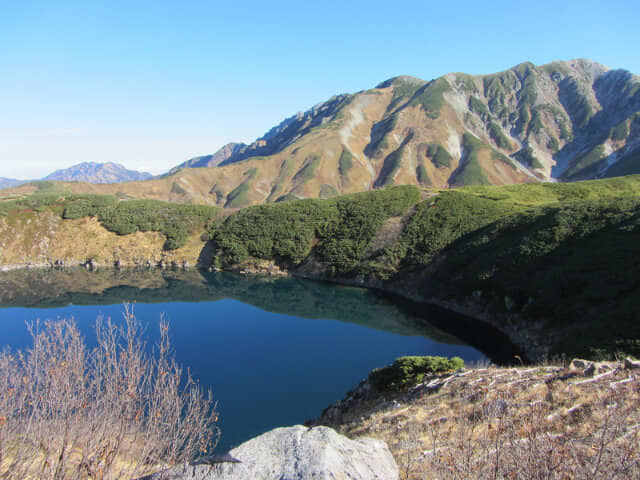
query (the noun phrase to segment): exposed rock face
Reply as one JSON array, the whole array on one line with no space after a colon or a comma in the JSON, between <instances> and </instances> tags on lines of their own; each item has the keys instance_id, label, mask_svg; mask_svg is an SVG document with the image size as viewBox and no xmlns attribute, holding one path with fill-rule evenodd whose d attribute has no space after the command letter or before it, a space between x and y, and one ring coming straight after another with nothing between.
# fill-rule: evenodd
<instances>
[{"instance_id":1,"label":"exposed rock face","mask_svg":"<svg viewBox=\"0 0 640 480\"><path fill-rule=\"evenodd\" d=\"M149 480L312 480L393 480L399 477L398 468L385 442L373 439L350 440L327 427L318 427L310 428L299 426L275 429L248 441L229 452L228 456L210 458L209 463L203 462L197 465L178 468L151 476Z\"/></svg>"}]
</instances>

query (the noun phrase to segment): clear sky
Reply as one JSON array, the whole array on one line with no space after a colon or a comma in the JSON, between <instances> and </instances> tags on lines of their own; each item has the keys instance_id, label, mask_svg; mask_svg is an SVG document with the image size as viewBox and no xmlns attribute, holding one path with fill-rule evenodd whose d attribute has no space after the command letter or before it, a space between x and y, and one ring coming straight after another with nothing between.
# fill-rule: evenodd
<instances>
[{"instance_id":1,"label":"clear sky","mask_svg":"<svg viewBox=\"0 0 640 480\"><path fill-rule=\"evenodd\" d=\"M159 174L195 155L211 153L229 141L252 141L285 118L337 94L370 88L390 77L405 73L428 80L454 70L475 74L498 72L527 60L539 65L558 59L588 58L609 66L640 73L638 29L639 0L581 1L388 1L184 1L56 1L0 0L0 177L36 178L83 161L113 162Z\"/></svg>"}]
</instances>

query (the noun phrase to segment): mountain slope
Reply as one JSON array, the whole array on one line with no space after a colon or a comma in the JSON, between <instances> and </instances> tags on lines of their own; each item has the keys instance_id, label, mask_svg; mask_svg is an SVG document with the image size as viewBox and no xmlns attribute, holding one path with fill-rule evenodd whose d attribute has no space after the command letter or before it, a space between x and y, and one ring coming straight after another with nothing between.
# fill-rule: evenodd
<instances>
[{"instance_id":1,"label":"mountain slope","mask_svg":"<svg viewBox=\"0 0 640 480\"><path fill-rule=\"evenodd\" d=\"M126 169L123 165L110 162L104 163L88 162L84 162L65 169L58 170L43 178L44 181L75 181L95 183L114 183L132 181L148 180L153 176L149 173Z\"/></svg>"},{"instance_id":2,"label":"mountain slope","mask_svg":"<svg viewBox=\"0 0 640 480\"><path fill-rule=\"evenodd\" d=\"M219 164L223 166L243 161L248 168L234 181L228 182L229 170L219 172L221 181L213 185L217 203L238 205L293 197L324 197L393 184L411 184L441 188L466 185L503 184L543 180L567 181L640 172L640 80L625 70L611 70L594 62L582 60L555 62L538 67L530 63L524 63L504 72L479 76L453 73L429 82L411 77L397 77L382 83L375 88L352 95L341 95L286 120L251 145L242 145Z\"/></svg>"},{"instance_id":3,"label":"mountain slope","mask_svg":"<svg viewBox=\"0 0 640 480\"><path fill-rule=\"evenodd\" d=\"M26 180L21 180L13 179L2 177L0 177L0 189L8 188L20 185L29 182Z\"/></svg>"},{"instance_id":4,"label":"mountain slope","mask_svg":"<svg viewBox=\"0 0 640 480\"><path fill-rule=\"evenodd\" d=\"M228 208L300 198L324 198L386 186L407 184L433 188L446 188L470 185L496 185L543 181L570 181L640 172L640 79L624 70L611 70L588 59L536 66L528 62L492 75L472 75L452 73L431 81L408 77L394 77L371 89L353 94L337 96L287 119L250 145L229 144L215 154L190 160L182 165L188 167L207 166L219 162L216 168L185 168L172 170L172 174L147 184L125 185L107 189L68 185L44 185L25 187L20 191L32 192L42 188L98 193L102 192L137 198L148 196L163 200L214 204Z\"/></svg>"},{"instance_id":5,"label":"mountain slope","mask_svg":"<svg viewBox=\"0 0 640 480\"><path fill-rule=\"evenodd\" d=\"M215 167L241 151L247 145L243 143L228 143L213 154L194 157L171 169L168 173L168 175L175 173L183 168L192 168Z\"/></svg>"}]
</instances>

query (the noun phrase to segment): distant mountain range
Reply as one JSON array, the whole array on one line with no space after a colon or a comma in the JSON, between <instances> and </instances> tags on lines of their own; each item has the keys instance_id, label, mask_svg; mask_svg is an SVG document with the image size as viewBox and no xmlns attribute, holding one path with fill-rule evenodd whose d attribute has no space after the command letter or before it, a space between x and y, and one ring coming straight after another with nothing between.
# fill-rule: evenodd
<instances>
[{"instance_id":1,"label":"distant mountain range","mask_svg":"<svg viewBox=\"0 0 640 480\"><path fill-rule=\"evenodd\" d=\"M352 94L339 95L287 119L251 144L230 143L214 154L193 158L178 166L161 178L127 186L107 187L57 186L66 190L118 192L129 197L150 197L164 200L215 204L230 208L297 198L323 198L391 185L410 184L435 188L544 181L568 181L640 173L640 78L624 70L612 70L591 60L580 59L571 61L558 61L540 66L523 63L503 72L487 75L451 73L430 81L405 76L392 78L371 89Z\"/></svg>"},{"instance_id":2,"label":"distant mountain range","mask_svg":"<svg viewBox=\"0 0 640 480\"><path fill-rule=\"evenodd\" d=\"M44 181L67 181L97 183L115 183L133 181L149 180L154 177L149 173L126 169L123 165L110 162L104 163L88 162L84 162L65 169L58 170L39 180ZM35 180L21 180L5 178L0 177L0 188L8 188L28 183Z\"/></svg>"},{"instance_id":3,"label":"distant mountain range","mask_svg":"<svg viewBox=\"0 0 640 480\"><path fill-rule=\"evenodd\" d=\"M154 176L149 173L126 169L123 165L110 162L104 163L84 162L65 169L58 170L43 178L43 180L62 181L76 181L94 183L116 183L130 181L139 181L151 179Z\"/></svg>"},{"instance_id":4,"label":"distant mountain range","mask_svg":"<svg viewBox=\"0 0 640 480\"><path fill-rule=\"evenodd\" d=\"M20 185L27 182L26 180L21 180L13 179L2 177L0 177L0 189L8 188Z\"/></svg>"}]
</instances>

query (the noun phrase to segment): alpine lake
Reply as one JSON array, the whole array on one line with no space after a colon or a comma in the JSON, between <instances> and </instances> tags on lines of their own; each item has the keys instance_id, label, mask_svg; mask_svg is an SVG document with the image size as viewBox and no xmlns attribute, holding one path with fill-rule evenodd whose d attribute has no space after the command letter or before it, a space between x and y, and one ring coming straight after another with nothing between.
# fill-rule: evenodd
<instances>
[{"instance_id":1,"label":"alpine lake","mask_svg":"<svg viewBox=\"0 0 640 480\"><path fill-rule=\"evenodd\" d=\"M0 348L24 349L32 346L26 323L73 317L89 345L93 340L96 317L108 318L122 323L125 305L129 303L135 315L145 326L145 340L151 346L158 338L158 324L161 318L168 319L170 336L176 359L205 387L213 389L222 435L216 451L221 452L275 427L298 424L319 416L323 409L342 398L374 369L391 363L398 357L408 355L459 356L469 363L490 360L501 362L513 355L512 347L501 335L476 321L433 306L412 303L371 290L287 277L255 277L195 270L147 269L30 269L0 272Z\"/></svg>"}]
</instances>

